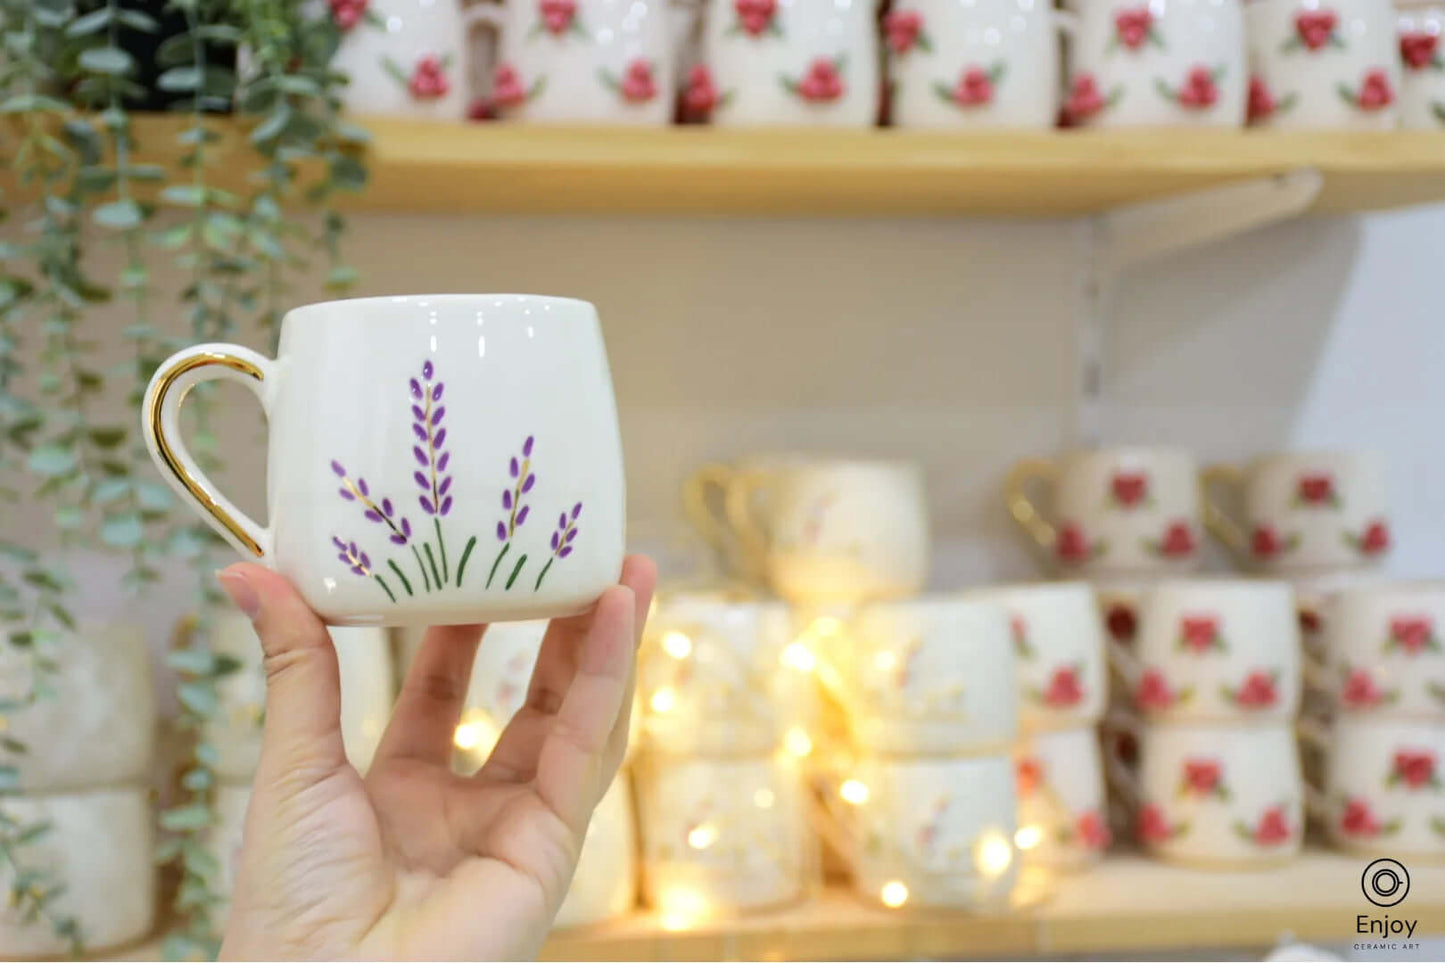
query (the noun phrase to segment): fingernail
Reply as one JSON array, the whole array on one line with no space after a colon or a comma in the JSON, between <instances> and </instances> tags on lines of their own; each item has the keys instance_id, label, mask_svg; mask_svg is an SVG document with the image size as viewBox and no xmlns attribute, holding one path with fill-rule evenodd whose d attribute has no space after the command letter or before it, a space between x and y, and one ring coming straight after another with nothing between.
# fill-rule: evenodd
<instances>
[{"instance_id":1,"label":"fingernail","mask_svg":"<svg viewBox=\"0 0 1445 963\"><path fill-rule=\"evenodd\" d=\"M260 612L260 600L256 591L243 574L227 570L216 571L216 580L239 610L253 621Z\"/></svg>"}]
</instances>

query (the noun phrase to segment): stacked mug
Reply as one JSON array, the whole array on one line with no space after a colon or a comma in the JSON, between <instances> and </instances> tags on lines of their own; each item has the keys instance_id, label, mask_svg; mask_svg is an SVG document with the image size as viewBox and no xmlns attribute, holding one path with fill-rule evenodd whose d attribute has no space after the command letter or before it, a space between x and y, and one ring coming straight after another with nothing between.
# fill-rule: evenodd
<instances>
[{"instance_id":1,"label":"stacked mug","mask_svg":"<svg viewBox=\"0 0 1445 963\"><path fill-rule=\"evenodd\" d=\"M1430 857L1445 855L1445 792L1439 767L1445 751L1445 584L1434 582L1401 582L1351 586L1335 594L1325 605L1323 658L1306 665L1316 684L1328 697L1328 717L1302 720L1301 735L1306 745L1318 751L1323 763L1318 772L1319 789L1310 793L1311 807L1336 845L1361 853Z\"/></svg>"},{"instance_id":2,"label":"stacked mug","mask_svg":"<svg viewBox=\"0 0 1445 963\"><path fill-rule=\"evenodd\" d=\"M454 736L453 770L470 777L482 767L507 724L526 701L532 674L549 623L545 620L491 623L487 627L472 668L463 714ZM625 764L596 807L587 830L572 883L553 923L557 929L587 925L626 915L636 903L636 838L631 780Z\"/></svg>"},{"instance_id":3,"label":"stacked mug","mask_svg":"<svg viewBox=\"0 0 1445 963\"><path fill-rule=\"evenodd\" d=\"M1107 743L1110 779L1135 810L1137 838L1155 855L1171 861L1207 867L1243 868L1273 865L1296 856L1301 842L1304 794L1295 735L1295 717L1299 706L1301 665L1298 630L1291 588L1284 581L1196 579L1160 583L1146 591L1141 605L1138 636L1132 649L1113 642L1112 655L1130 689L1132 710L1111 712L1109 723L1118 736Z\"/></svg>"},{"instance_id":4,"label":"stacked mug","mask_svg":"<svg viewBox=\"0 0 1445 963\"><path fill-rule=\"evenodd\" d=\"M809 820L803 766L813 751L813 672L817 661L810 646L794 637L789 610L781 602L748 600L720 592L662 592L649 619L639 659L638 696L642 721L636 772L644 896L666 929L679 929L707 920L789 904L807 896L819 876Z\"/></svg>"}]
</instances>

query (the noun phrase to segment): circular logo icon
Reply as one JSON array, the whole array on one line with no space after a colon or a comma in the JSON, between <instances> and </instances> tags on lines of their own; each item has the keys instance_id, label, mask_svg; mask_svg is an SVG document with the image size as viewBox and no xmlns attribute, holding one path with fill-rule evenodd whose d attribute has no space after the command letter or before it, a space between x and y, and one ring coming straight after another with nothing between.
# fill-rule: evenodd
<instances>
[{"instance_id":1,"label":"circular logo icon","mask_svg":"<svg viewBox=\"0 0 1445 963\"><path fill-rule=\"evenodd\" d=\"M1362 889L1367 899L1376 906L1391 907L1401 903L1407 896L1410 886L1410 877L1404 865L1397 860L1386 858L1373 860L1365 869L1362 875Z\"/></svg>"}]
</instances>

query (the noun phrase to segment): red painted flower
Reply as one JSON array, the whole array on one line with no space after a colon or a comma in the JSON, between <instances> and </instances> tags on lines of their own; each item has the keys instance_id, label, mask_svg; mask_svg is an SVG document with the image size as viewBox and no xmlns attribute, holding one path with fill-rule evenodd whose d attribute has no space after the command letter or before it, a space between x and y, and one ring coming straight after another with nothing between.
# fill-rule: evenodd
<instances>
[{"instance_id":1,"label":"red painted flower","mask_svg":"<svg viewBox=\"0 0 1445 963\"><path fill-rule=\"evenodd\" d=\"M683 96L684 108L688 116L697 119L706 119L720 103L721 99L709 69L706 65L698 64L690 70Z\"/></svg>"},{"instance_id":2,"label":"red painted flower","mask_svg":"<svg viewBox=\"0 0 1445 963\"><path fill-rule=\"evenodd\" d=\"M1381 832L1382 826L1374 815L1368 802L1363 799L1349 799L1346 804L1340 818L1340 827L1343 834L1355 836L1375 836Z\"/></svg>"},{"instance_id":3,"label":"red painted flower","mask_svg":"<svg viewBox=\"0 0 1445 963\"><path fill-rule=\"evenodd\" d=\"M1188 557L1196 550L1196 540L1190 524L1184 522L1174 522L1168 528L1158 547L1159 554L1168 558Z\"/></svg>"},{"instance_id":4,"label":"red painted flower","mask_svg":"<svg viewBox=\"0 0 1445 963\"><path fill-rule=\"evenodd\" d=\"M1136 50L1142 47L1150 38L1153 25L1153 15L1147 6L1119 9L1115 14L1115 27L1117 41L1128 49Z\"/></svg>"},{"instance_id":5,"label":"red painted flower","mask_svg":"<svg viewBox=\"0 0 1445 963\"><path fill-rule=\"evenodd\" d=\"M1312 505L1333 504L1336 498L1332 476L1326 473L1312 473L1301 476L1297 483L1297 500L1303 503Z\"/></svg>"},{"instance_id":6,"label":"red painted flower","mask_svg":"<svg viewBox=\"0 0 1445 963\"><path fill-rule=\"evenodd\" d=\"M1078 675L1078 669L1074 667L1060 667L1053 672L1049 685L1043 696L1044 703L1053 708L1065 708L1074 706L1082 701L1084 694Z\"/></svg>"},{"instance_id":7,"label":"red painted flower","mask_svg":"<svg viewBox=\"0 0 1445 963\"><path fill-rule=\"evenodd\" d=\"M739 25L750 36L757 37L770 30L777 12L777 0L735 0L734 5Z\"/></svg>"},{"instance_id":8,"label":"red painted flower","mask_svg":"<svg viewBox=\"0 0 1445 963\"><path fill-rule=\"evenodd\" d=\"M1320 632L1323 624L1320 614L1312 608L1300 607L1297 611L1299 627L1302 633L1310 635Z\"/></svg>"},{"instance_id":9,"label":"red painted flower","mask_svg":"<svg viewBox=\"0 0 1445 963\"><path fill-rule=\"evenodd\" d=\"M540 0L539 7L539 14L542 22L547 30L555 36L560 36L566 33L572 26L577 10L576 0Z\"/></svg>"},{"instance_id":10,"label":"red painted flower","mask_svg":"<svg viewBox=\"0 0 1445 963\"><path fill-rule=\"evenodd\" d=\"M520 105L527 100L527 91L516 69L510 64L505 62L498 65L494 72L492 102L497 108L504 109Z\"/></svg>"},{"instance_id":11,"label":"red painted flower","mask_svg":"<svg viewBox=\"0 0 1445 963\"><path fill-rule=\"evenodd\" d=\"M1389 782L1403 782L1408 789L1417 789L1428 786L1433 787L1439 785L1435 775L1436 763L1434 753L1428 750L1396 750L1394 757L1394 768Z\"/></svg>"},{"instance_id":12,"label":"red painted flower","mask_svg":"<svg viewBox=\"0 0 1445 963\"><path fill-rule=\"evenodd\" d=\"M1016 781L1018 796L1025 797L1032 795L1043 781L1044 769L1042 762L1035 757L1027 756L1019 759L1016 765Z\"/></svg>"},{"instance_id":13,"label":"red painted flower","mask_svg":"<svg viewBox=\"0 0 1445 963\"><path fill-rule=\"evenodd\" d=\"M412 96L418 99L433 99L443 97L449 90L449 82L446 76L444 67L440 59L427 55L418 61L408 82L408 88Z\"/></svg>"},{"instance_id":14,"label":"red painted flower","mask_svg":"<svg viewBox=\"0 0 1445 963\"><path fill-rule=\"evenodd\" d=\"M952 93L952 98L959 106L966 107L986 105L992 101L994 93L994 85L990 72L978 66L971 66L964 69Z\"/></svg>"},{"instance_id":15,"label":"red painted flower","mask_svg":"<svg viewBox=\"0 0 1445 963\"><path fill-rule=\"evenodd\" d=\"M1210 759L1186 759L1184 763L1183 778L1183 788L1190 793L1198 795L1209 795L1215 793L1220 787L1222 769L1218 761Z\"/></svg>"},{"instance_id":16,"label":"red painted flower","mask_svg":"<svg viewBox=\"0 0 1445 963\"><path fill-rule=\"evenodd\" d=\"M887 45L896 54L906 54L918 45L923 33L923 16L916 10L896 10L889 13L884 19L884 28Z\"/></svg>"},{"instance_id":17,"label":"red painted flower","mask_svg":"<svg viewBox=\"0 0 1445 963\"><path fill-rule=\"evenodd\" d=\"M1131 642L1135 637L1137 630L1137 616L1129 605L1122 603L1115 603L1109 607L1106 616L1106 627L1113 638L1121 642Z\"/></svg>"},{"instance_id":18,"label":"red painted flower","mask_svg":"<svg viewBox=\"0 0 1445 963\"><path fill-rule=\"evenodd\" d=\"M1209 651L1214 646L1219 637L1218 620L1213 616L1184 615L1181 620L1181 642L1195 652Z\"/></svg>"},{"instance_id":19,"label":"red painted flower","mask_svg":"<svg viewBox=\"0 0 1445 963\"><path fill-rule=\"evenodd\" d=\"M1374 521L1368 525L1359 543L1360 551L1368 555L1378 554L1388 549L1390 542L1390 536L1388 527L1384 521Z\"/></svg>"},{"instance_id":20,"label":"red painted flower","mask_svg":"<svg viewBox=\"0 0 1445 963\"><path fill-rule=\"evenodd\" d=\"M1055 548L1056 555L1063 563L1076 563L1081 562L1089 558L1091 552L1082 528L1076 523L1069 522L1062 525L1058 532Z\"/></svg>"},{"instance_id":21,"label":"red painted flower","mask_svg":"<svg viewBox=\"0 0 1445 963\"><path fill-rule=\"evenodd\" d=\"M1073 77L1069 93L1064 104L1064 114L1069 123L1079 123L1088 119L1099 113L1108 105L1103 93L1099 89L1096 79L1090 73L1079 73Z\"/></svg>"},{"instance_id":22,"label":"red painted flower","mask_svg":"<svg viewBox=\"0 0 1445 963\"><path fill-rule=\"evenodd\" d=\"M1428 616L1399 616L1391 618L1389 647L1401 647L1409 654L1415 655L1429 647L1433 637L1433 622Z\"/></svg>"},{"instance_id":23,"label":"red painted flower","mask_svg":"<svg viewBox=\"0 0 1445 963\"><path fill-rule=\"evenodd\" d=\"M1399 38L1401 56L1406 66L1413 70L1423 70L1436 65L1436 55L1440 39L1438 34L1420 32L1402 33Z\"/></svg>"},{"instance_id":24,"label":"red painted flower","mask_svg":"<svg viewBox=\"0 0 1445 963\"><path fill-rule=\"evenodd\" d=\"M1254 74L1250 79L1248 93L1248 121L1253 122L1261 121L1274 113L1278 105L1272 93L1262 78Z\"/></svg>"},{"instance_id":25,"label":"red painted flower","mask_svg":"<svg viewBox=\"0 0 1445 963\"><path fill-rule=\"evenodd\" d=\"M619 88L624 100L630 103L646 103L655 97L657 90L653 75L653 65L646 60L639 58L632 61L628 64Z\"/></svg>"},{"instance_id":26,"label":"red painted flower","mask_svg":"<svg viewBox=\"0 0 1445 963\"><path fill-rule=\"evenodd\" d=\"M1369 671L1363 668L1355 668L1350 670L1341 689L1340 696L1342 701L1351 708L1366 708L1376 706L1385 698L1385 694L1376 684Z\"/></svg>"},{"instance_id":27,"label":"red painted flower","mask_svg":"<svg viewBox=\"0 0 1445 963\"><path fill-rule=\"evenodd\" d=\"M330 0L329 6L333 20L340 29L344 31L350 30L360 22L366 12L369 0Z\"/></svg>"},{"instance_id":28,"label":"red painted flower","mask_svg":"<svg viewBox=\"0 0 1445 963\"><path fill-rule=\"evenodd\" d=\"M1138 814L1137 833L1140 840L1145 843L1159 843L1169 840L1174 834L1174 829L1169 823L1162 809L1159 805L1151 803L1144 806Z\"/></svg>"},{"instance_id":29,"label":"red painted flower","mask_svg":"<svg viewBox=\"0 0 1445 963\"><path fill-rule=\"evenodd\" d=\"M1332 10L1319 10L1317 11L1300 11L1295 18L1295 27L1300 42L1311 51L1318 50L1331 42L1338 23L1338 15Z\"/></svg>"},{"instance_id":30,"label":"red painted flower","mask_svg":"<svg viewBox=\"0 0 1445 963\"><path fill-rule=\"evenodd\" d=\"M1274 675L1264 671L1256 670L1248 675L1244 682L1234 694L1234 701L1240 708L1259 709L1273 707L1278 700Z\"/></svg>"},{"instance_id":31,"label":"red painted flower","mask_svg":"<svg viewBox=\"0 0 1445 963\"><path fill-rule=\"evenodd\" d=\"M1093 810L1088 810L1078 815L1075 824L1075 834L1080 843L1085 849L1100 850L1107 848L1112 841L1112 833L1098 812Z\"/></svg>"},{"instance_id":32,"label":"red painted flower","mask_svg":"<svg viewBox=\"0 0 1445 963\"><path fill-rule=\"evenodd\" d=\"M1267 559L1274 557L1285 547L1274 527L1269 525L1259 525L1254 529L1251 542L1252 553L1258 558Z\"/></svg>"},{"instance_id":33,"label":"red painted flower","mask_svg":"<svg viewBox=\"0 0 1445 963\"><path fill-rule=\"evenodd\" d=\"M1219 95L1213 71L1207 66L1195 66L1190 70L1185 83L1179 90L1177 94L1178 103L1185 108L1196 110L1208 109L1216 103Z\"/></svg>"},{"instance_id":34,"label":"red painted flower","mask_svg":"<svg viewBox=\"0 0 1445 963\"><path fill-rule=\"evenodd\" d=\"M1115 473L1111 481L1111 489L1115 502L1122 507L1128 508L1133 507L1147 498L1148 494L1148 476L1141 471Z\"/></svg>"},{"instance_id":35,"label":"red painted flower","mask_svg":"<svg viewBox=\"0 0 1445 963\"><path fill-rule=\"evenodd\" d=\"M844 84L837 66L832 59L820 57L812 62L806 75L796 84L796 91L806 102L825 103L835 101L844 94Z\"/></svg>"},{"instance_id":36,"label":"red painted flower","mask_svg":"<svg viewBox=\"0 0 1445 963\"><path fill-rule=\"evenodd\" d=\"M1264 846L1278 845L1287 842L1290 838L1291 832L1283 806L1276 806L1266 810L1254 832L1254 841L1258 844Z\"/></svg>"},{"instance_id":37,"label":"red painted flower","mask_svg":"<svg viewBox=\"0 0 1445 963\"><path fill-rule=\"evenodd\" d=\"M1170 688L1162 672L1152 667L1143 673L1135 693L1135 701L1139 708L1146 710L1161 710L1170 708L1177 696Z\"/></svg>"}]
</instances>

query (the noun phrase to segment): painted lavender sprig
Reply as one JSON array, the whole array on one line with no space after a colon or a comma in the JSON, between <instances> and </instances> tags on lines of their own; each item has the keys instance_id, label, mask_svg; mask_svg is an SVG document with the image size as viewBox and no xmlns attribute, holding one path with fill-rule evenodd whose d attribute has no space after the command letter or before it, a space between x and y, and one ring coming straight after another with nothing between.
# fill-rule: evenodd
<instances>
[{"instance_id":1,"label":"painted lavender sprig","mask_svg":"<svg viewBox=\"0 0 1445 963\"><path fill-rule=\"evenodd\" d=\"M550 540L551 556L540 572L533 590L539 590L543 580L555 561L568 557L573 551L573 543L578 533L578 521L583 503L577 502L569 513L565 512L560 513L557 529L553 532Z\"/></svg>"},{"instance_id":2,"label":"painted lavender sprig","mask_svg":"<svg viewBox=\"0 0 1445 963\"><path fill-rule=\"evenodd\" d=\"M397 602L396 597L383 578L372 570L370 558L364 551L360 549L355 541L348 542L334 535L332 541L339 551L338 556L339 560L348 567L352 573L362 577L372 577L379 583L393 603Z\"/></svg>"},{"instance_id":3,"label":"painted lavender sprig","mask_svg":"<svg viewBox=\"0 0 1445 963\"><path fill-rule=\"evenodd\" d=\"M497 540L502 543L489 572L486 587L490 587L502 561L509 551L516 532L526 521L530 507L523 500L535 487L536 476L531 469L531 458L534 446L534 436L529 435L525 440L519 457L514 455L509 462L510 485L502 492L501 502L506 517L498 522L496 528ZM515 581L528 557L523 553L516 563L505 585L509 589Z\"/></svg>"},{"instance_id":4,"label":"painted lavender sprig","mask_svg":"<svg viewBox=\"0 0 1445 963\"><path fill-rule=\"evenodd\" d=\"M384 525L389 531L389 541L398 546L410 546L422 574L427 590L431 591L431 585L415 545L411 544L412 528L408 519L398 514L392 501L384 496L378 503L372 496L368 484L362 476L351 478L346 469L338 460L332 460L330 468L342 483L337 493L345 500L357 502L362 506L364 516L368 521ZM411 584L394 561L388 561L388 565L396 573L408 595L414 594Z\"/></svg>"},{"instance_id":5,"label":"painted lavender sprig","mask_svg":"<svg viewBox=\"0 0 1445 963\"><path fill-rule=\"evenodd\" d=\"M429 544L423 545L438 587L443 586L450 576L446 551L440 521L451 509L454 500L449 492L454 478L446 473L451 454L444 450L447 430L442 424L447 410L443 404L444 382L433 382L435 371L432 361L426 360L421 368L421 379L411 378L409 382L414 436L413 455L419 466L412 476L421 490L418 500L423 511L433 518L441 564L439 570Z\"/></svg>"}]
</instances>

